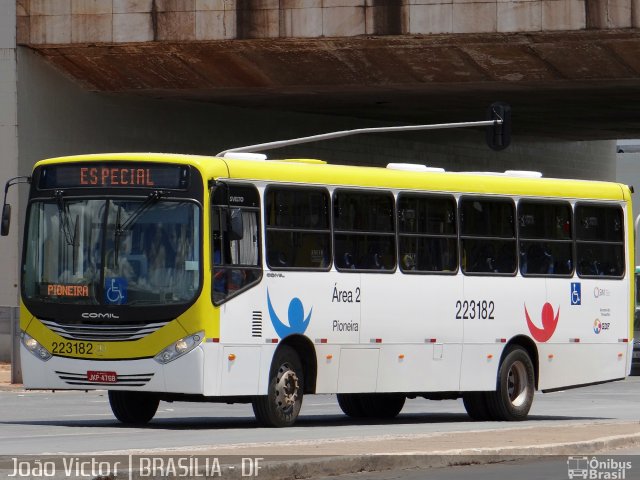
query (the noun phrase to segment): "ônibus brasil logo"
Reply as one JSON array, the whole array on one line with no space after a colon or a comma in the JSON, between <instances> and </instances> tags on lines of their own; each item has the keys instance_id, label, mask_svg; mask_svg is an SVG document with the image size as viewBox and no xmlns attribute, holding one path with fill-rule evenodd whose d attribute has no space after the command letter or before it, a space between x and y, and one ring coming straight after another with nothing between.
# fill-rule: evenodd
<instances>
[{"instance_id":1,"label":"\u00f4nibus brasil logo","mask_svg":"<svg viewBox=\"0 0 640 480\"><path fill-rule=\"evenodd\" d=\"M542 328L538 327L532 322L525 303L525 314L528 327L534 339L540 342L545 342L549 340L555 331L558 323L560 307L554 317L553 306L548 302L543 305L541 316Z\"/></svg>"},{"instance_id":2,"label":"\u00f4nibus brasil logo","mask_svg":"<svg viewBox=\"0 0 640 480\"><path fill-rule=\"evenodd\" d=\"M271 321L279 337L282 338L292 334L303 334L306 330L310 322L313 308L312 307L305 319L304 317L304 307L302 302L299 298L295 297L290 301L288 309L288 325L281 321L276 312L272 304L268 289L267 291L268 308Z\"/></svg>"}]
</instances>

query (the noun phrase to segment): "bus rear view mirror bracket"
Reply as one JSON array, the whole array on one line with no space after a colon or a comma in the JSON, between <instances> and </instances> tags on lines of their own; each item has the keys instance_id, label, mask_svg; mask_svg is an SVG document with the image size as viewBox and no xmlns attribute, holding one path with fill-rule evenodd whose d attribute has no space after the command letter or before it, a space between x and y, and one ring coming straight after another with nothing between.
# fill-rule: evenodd
<instances>
[{"instance_id":1,"label":"bus rear view mirror bracket","mask_svg":"<svg viewBox=\"0 0 640 480\"><path fill-rule=\"evenodd\" d=\"M17 184L24 183L31 183L31 176L17 176L9 179L5 184L3 205L0 232L0 236L7 236L10 230L11 212L11 205L7 203L7 194L10 187Z\"/></svg>"}]
</instances>

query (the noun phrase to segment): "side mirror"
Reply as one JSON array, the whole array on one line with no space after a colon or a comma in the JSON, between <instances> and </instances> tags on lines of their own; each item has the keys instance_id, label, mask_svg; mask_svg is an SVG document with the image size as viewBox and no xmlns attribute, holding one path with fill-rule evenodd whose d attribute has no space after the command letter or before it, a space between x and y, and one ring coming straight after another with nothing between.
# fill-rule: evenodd
<instances>
[{"instance_id":1,"label":"side mirror","mask_svg":"<svg viewBox=\"0 0 640 480\"><path fill-rule=\"evenodd\" d=\"M227 225L227 233L229 241L240 240L244 237L244 230L242 213L241 209L237 208L233 208L229 210Z\"/></svg>"},{"instance_id":2,"label":"side mirror","mask_svg":"<svg viewBox=\"0 0 640 480\"><path fill-rule=\"evenodd\" d=\"M1 226L1 230L0 232L1 236L8 236L10 228L11 212L11 204L4 204L2 212Z\"/></svg>"},{"instance_id":3,"label":"side mirror","mask_svg":"<svg viewBox=\"0 0 640 480\"><path fill-rule=\"evenodd\" d=\"M486 127L486 141L488 146L492 149L498 151L502 150L508 147L510 143L511 133L511 109L510 105L504 102L495 102L488 107L486 120L502 120L501 124L496 124Z\"/></svg>"}]
</instances>

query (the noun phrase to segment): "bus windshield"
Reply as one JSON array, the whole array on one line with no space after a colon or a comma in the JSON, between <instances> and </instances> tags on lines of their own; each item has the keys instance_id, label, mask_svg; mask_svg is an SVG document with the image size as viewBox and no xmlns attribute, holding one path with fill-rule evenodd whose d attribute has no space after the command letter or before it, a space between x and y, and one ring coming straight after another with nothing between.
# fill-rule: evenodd
<instances>
[{"instance_id":1,"label":"bus windshield","mask_svg":"<svg viewBox=\"0 0 640 480\"><path fill-rule=\"evenodd\" d=\"M164 200L150 197L140 199L56 199L32 202L29 213L23 281L23 293L27 300L51 303L91 305L138 305L153 306L189 303L200 289L200 236L199 207L193 202Z\"/></svg>"}]
</instances>

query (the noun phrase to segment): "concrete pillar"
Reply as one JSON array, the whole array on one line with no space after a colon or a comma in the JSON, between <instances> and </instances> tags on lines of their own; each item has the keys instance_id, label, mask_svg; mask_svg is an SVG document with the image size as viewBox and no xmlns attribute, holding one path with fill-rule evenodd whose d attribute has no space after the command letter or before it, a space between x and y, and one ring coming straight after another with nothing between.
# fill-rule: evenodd
<instances>
[{"instance_id":1,"label":"concrete pillar","mask_svg":"<svg viewBox=\"0 0 640 480\"><path fill-rule=\"evenodd\" d=\"M16 57L16 2L0 2L0 143L2 155L0 159L0 185L3 186L8 179L18 175L17 98ZM2 252L2 267L0 271L0 307L6 306L10 307L18 305L18 235L19 227L16 216L18 211L18 203L17 188L12 188L9 193L8 201L12 204L14 215L12 228L9 237L0 237L0 248Z\"/></svg>"},{"instance_id":2,"label":"concrete pillar","mask_svg":"<svg viewBox=\"0 0 640 480\"><path fill-rule=\"evenodd\" d=\"M634 218L637 218L640 213L640 153L617 153L616 173L617 181L622 183L635 182L634 187L635 192L632 195L633 210ZM640 265L640 235L636 235L635 256L635 261L634 265Z\"/></svg>"},{"instance_id":3,"label":"concrete pillar","mask_svg":"<svg viewBox=\"0 0 640 480\"><path fill-rule=\"evenodd\" d=\"M0 186L4 186L7 180L18 175L17 100L16 53L16 1L0 2L0 165ZM2 251L2 268L0 268L0 361L7 361L11 360L12 342L12 323L18 303L18 264L19 252L18 241L19 223L17 219L18 205L18 189L14 187L9 193L8 200L13 206L13 224L9 237L0 237L0 251Z\"/></svg>"},{"instance_id":4,"label":"concrete pillar","mask_svg":"<svg viewBox=\"0 0 640 480\"><path fill-rule=\"evenodd\" d=\"M631 0L631 19L632 27L635 28L640 28L640 0Z\"/></svg>"},{"instance_id":5,"label":"concrete pillar","mask_svg":"<svg viewBox=\"0 0 640 480\"><path fill-rule=\"evenodd\" d=\"M585 4L586 12L586 27L592 29L606 29L627 28L631 27L632 23L631 13L632 7L632 0L586 0Z\"/></svg>"}]
</instances>

